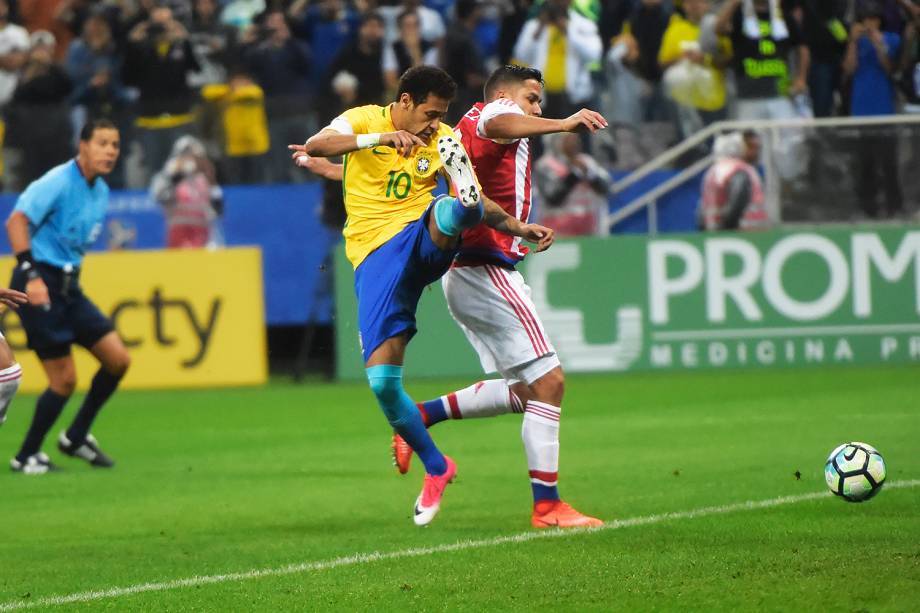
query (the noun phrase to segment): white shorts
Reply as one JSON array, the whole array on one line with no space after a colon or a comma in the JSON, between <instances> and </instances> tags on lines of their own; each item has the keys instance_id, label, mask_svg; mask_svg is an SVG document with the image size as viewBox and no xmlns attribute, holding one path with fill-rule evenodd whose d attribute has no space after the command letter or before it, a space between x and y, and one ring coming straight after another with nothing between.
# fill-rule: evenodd
<instances>
[{"instance_id":1,"label":"white shorts","mask_svg":"<svg viewBox=\"0 0 920 613\"><path fill-rule=\"evenodd\" d=\"M450 312L479 356L483 368L486 373L498 372L509 383L524 382L529 385L560 365L555 349L548 339L530 296L531 292L520 273L491 265L453 267L444 275L442 283Z\"/></svg>"}]
</instances>

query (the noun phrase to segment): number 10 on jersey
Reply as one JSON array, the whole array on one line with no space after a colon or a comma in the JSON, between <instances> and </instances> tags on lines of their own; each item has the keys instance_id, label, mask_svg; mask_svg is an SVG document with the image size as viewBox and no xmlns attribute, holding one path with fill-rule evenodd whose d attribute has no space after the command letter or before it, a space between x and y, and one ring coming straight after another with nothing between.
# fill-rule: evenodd
<instances>
[{"instance_id":1,"label":"number 10 on jersey","mask_svg":"<svg viewBox=\"0 0 920 613\"><path fill-rule=\"evenodd\" d=\"M386 191L386 198L393 197L397 199L402 199L407 196L411 187L411 178L409 174L405 172L389 171L389 180Z\"/></svg>"}]
</instances>

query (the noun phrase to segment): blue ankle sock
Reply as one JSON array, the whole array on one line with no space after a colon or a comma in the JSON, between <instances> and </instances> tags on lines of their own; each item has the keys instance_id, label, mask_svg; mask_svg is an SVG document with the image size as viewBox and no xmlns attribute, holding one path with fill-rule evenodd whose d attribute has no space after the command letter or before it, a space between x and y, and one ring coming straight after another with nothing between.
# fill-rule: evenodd
<instances>
[{"instance_id":1,"label":"blue ankle sock","mask_svg":"<svg viewBox=\"0 0 920 613\"><path fill-rule=\"evenodd\" d=\"M476 207L464 207L457 198L443 195L434 200L432 206L436 224L439 230L447 236L458 236L462 231L477 225L483 217L483 206L481 200Z\"/></svg>"},{"instance_id":2,"label":"blue ankle sock","mask_svg":"<svg viewBox=\"0 0 920 613\"><path fill-rule=\"evenodd\" d=\"M437 398L432 400L426 401L420 404L419 408L423 415L425 426L430 427L440 422L448 419L448 414L444 406L442 398Z\"/></svg>"},{"instance_id":3,"label":"blue ankle sock","mask_svg":"<svg viewBox=\"0 0 920 613\"><path fill-rule=\"evenodd\" d=\"M534 503L547 500L559 500L560 498L558 492L557 486L547 486L531 482L533 494Z\"/></svg>"},{"instance_id":4,"label":"blue ankle sock","mask_svg":"<svg viewBox=\"0 0 920 613\"><path fill-rule=\"evenodd\" d=\"M366 369L369 384L390 424L419 456L429 474L440 475L446 471L447 465L444 456L438 449L427 431L417 407L402 387L402 367L393 365L377 365Z\"/></svg>"}]
</instances>

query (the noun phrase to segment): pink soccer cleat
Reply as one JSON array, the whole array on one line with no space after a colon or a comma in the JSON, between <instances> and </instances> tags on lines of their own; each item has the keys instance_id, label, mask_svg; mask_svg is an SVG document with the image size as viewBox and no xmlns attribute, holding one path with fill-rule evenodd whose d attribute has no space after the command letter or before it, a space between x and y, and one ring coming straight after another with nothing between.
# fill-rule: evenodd
<instances>
[{"instance_id":1,"label":"pink soccer cleat","mask_svg":"<svg viewBox=\"0 0 920 613\"><path fill-rule=\"evenodd\" d=\"M456 464L450 457L444 456L448 467L444 474L438 476L426 474L422 491L416 501L414 508L414 523L419 526L424 526L430 523L437 514L440 508L440 502L446 487L456 476Z\"/></svg>"}]
</instances>

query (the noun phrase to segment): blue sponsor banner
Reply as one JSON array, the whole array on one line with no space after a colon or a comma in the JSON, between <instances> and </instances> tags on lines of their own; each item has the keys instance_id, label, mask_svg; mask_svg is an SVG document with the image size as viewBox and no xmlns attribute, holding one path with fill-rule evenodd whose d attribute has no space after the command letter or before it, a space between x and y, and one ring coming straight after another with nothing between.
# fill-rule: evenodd
<instances>
[{"instance_id":1,"label":"blue sponsor banner","mask_svg":"<svg viewBox=\"0 0 920 613\"><path fill-rule=\"evenodd\" d=\"M230 246L257 245L262 249L266 320L269 325L295 325L307 322L330 323L332 315L331 267L324 263L332 247L339 239L339 233L331 231L321 224L319 216L322 196L321 184L316 182L297 185L255 186L238 186L225 188L225 209L221 225L226 244ZM113 248L142 249L159 249L165 247L166 239L165 219L161 208L145 191L118 191L112 193L105 229L93 250L101 251ZM13 208L17 195L5 194L0 197L0 214L5 219ZM9 241L3 240L0 244L0 253L10 253Z\"/></svg>"}]
</instances>

